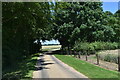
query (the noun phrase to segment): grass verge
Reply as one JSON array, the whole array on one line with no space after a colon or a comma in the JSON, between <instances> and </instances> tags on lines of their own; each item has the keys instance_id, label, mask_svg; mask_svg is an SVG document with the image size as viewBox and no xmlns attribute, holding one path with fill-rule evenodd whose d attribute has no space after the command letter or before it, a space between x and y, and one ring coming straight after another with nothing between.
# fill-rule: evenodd
<instances>
[{"instance_id":1,"label":"grass verge","mask_svg":"<svg viewBox=\"0 0 120 80\"><path fill-rule=\"evenodd\" d=\"M70 56L60 55L56 54L55 56L63 62L67 64L75 69L79 72L82 73L88 77L92 79L98 78L97 79L97 80L101 78L114 78L118 79L118 72L116 71L112 71L104 69L89 63L81 60L79 60L75 58Z\"/></svg>"},{"instance_id":2,"label":"grass verge","mask_svg":"<svg viewBox=\"0 0 120 80\"><path fill-rule=\"evenodd\" d=\"M18 62L18 64L14 66L10 67L8 67L5 71L3 75L3 80L7 79L8 80L8 79L13 80L11 79L19 80L23 79L21 80L26 79L32 79L32 74L35 69L35 65L38 57L40 53L35 53L37 54L34 54L28 57L22 61L20 62Z\"/></svg>"}]
</instances>

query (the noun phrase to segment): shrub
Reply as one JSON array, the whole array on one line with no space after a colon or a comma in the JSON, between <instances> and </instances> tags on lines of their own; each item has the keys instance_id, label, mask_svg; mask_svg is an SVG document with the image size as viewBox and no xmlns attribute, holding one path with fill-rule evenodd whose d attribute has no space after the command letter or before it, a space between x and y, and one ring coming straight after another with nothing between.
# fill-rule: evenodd
<instances>
[{"instance_id":1,"label":"shrub","mask_svg":"<svg viewBox=\"0 0 120 80\"><path fill-rule=\"evenodd\" d=\"M107 50L116 49L118 48L118 43L114 42L112 43L108 42L103 43L105 44L105 49L103 50Z\"/></svg>"},{"instance_id":2,"label":"shrub","mask_svg":"<svg viewBox=\"0 0 120 80\"><path fill-rule=\"evenodd\" d=\"M94 42L90 44L93 44L95 50L103 50L104 49L104 45L103 42Z\"/></svg>"},{"instance_id":3,"label":"shrub","mask_svg":"<svg viewBox=\"0 0 120 80\"><path fill-rule=\"evenodd\" d=\"M99 53L99 58L102 60L115 63L118 63L118 53L109 53L105 51L106 52L99 52L98 55Z\"/></svg>"},{"instance_id":4,"label":"shrub","mask_svg":"<svg viewBox=\"0 0 120 80\"><path fill-rule=\"evenodd\" d=\"M118 48L120 49L120 41L118 44Z\"/></svg>"},{"instance_id":5,"label":"shrub","mask_svg":"<svg viewBox=\"0 0 120 80\"><path fill-rule=\"evenodd\" d=\"M88 51L90 52L88 53L95 53L95 51L104 50L109 50L118 49L119 48L118 43L114 42L113 43L111 42L94 42L90 43L86 42L77 42L76 44L75 42L74 49L74 50L79 51L83 51L81 52Z\"/></svg>"},{"instance_id":6,"label":"shrub","mask_svg":"<svg viewBox=\"0 0 120 80\"><path fill-rule=\"evenodd\" d=\"M86 50L90 49L89 48L89 43L87 42L82 42L78 43L78 41L75 45L74 50L80 51L81 49L81 51Z\"/></svg>"}]
</instances>

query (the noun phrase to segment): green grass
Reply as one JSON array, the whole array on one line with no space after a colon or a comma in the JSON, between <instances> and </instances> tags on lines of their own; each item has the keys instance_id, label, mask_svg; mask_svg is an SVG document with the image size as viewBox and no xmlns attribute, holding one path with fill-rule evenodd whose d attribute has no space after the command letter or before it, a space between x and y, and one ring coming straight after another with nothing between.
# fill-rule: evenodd
<instances>
[{"instance_id":1,"label":"green grass","mask_svg":"<svg viewBox=\"0 0 120 80\"><path fill-rule=\"evenodd\" d=\"M42 46L42 51L50 51L54 49L58 49L62 46L60 45L46 45Z\"/></svg>"},{"instance_id":2,"label":"green grass","mask_svg":"<svg viewBox=\"0 0 120 80\"><path fill-rule=\"evenodd\" d=\"M38 57L40 53L35 53L37 54L34 54L28 57L22 61L21 62L17 62L19 63L13 67L11 67L7 68L5 72L3 72L4 74L3 73L3 78L15 78L15 80L28 79L32 79L32 74L35 69L35 65Z\"/></svg>"},{"instance_id":3,"label":"green grass","mask_svg":"<svg viewBox=\"0 0 120 80\"><path fill-rule=\"evenodd\" d=\"M61 55L56 55L58 54L54 55L63 62L67 64L75 69L80 72L87 76L87 77L92 78L97 78L97 80L100 78L118 78L118 72L116 71L112 71L104 69L89 63L81 60L79 60L73 57L69 56Z\"/></svg>"}]
</instances>

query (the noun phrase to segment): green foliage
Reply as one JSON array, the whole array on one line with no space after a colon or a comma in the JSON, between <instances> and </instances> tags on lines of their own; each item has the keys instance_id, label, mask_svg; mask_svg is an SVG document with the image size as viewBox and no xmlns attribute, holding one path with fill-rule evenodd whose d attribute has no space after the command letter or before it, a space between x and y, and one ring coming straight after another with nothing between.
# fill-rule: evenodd
<instances>
[{"instance_id":1,"label":"green foliage","mask_svg":"<svg viewBox=\"0 0 120 80\"><path fill-rule=\"evenodd\" d=\"M70 46L72 48L76 46L72 46L78 41L85 42L96 42L94 41L101 42L99 41L106 42L119 42L120 37L119 14L120 11L118 11L114 14L108 11L104 12L103 11L101 5L103 4L100 2L67 2L61 3L63 2L56 2L54 6L52 8L54 12L53 17L53 26L51 31L50 31L55 39L58 39L61 45L64 47ZM64 30L60 32L61 26L66 26L64 25L66 24L70 24L72 25L70 30L68 28L64 28ZM96 48L97 49L99 50L103 48L102 45L97 45ZM91 47L90 47L91 50L95 48ZM94 43L97 44L101 44L99 43ZM69 26L69 25L65 25L67 26ZM69 31L67 31L68 29ZM67 32L67 36L66 34Z\"/></svg>"},{"instance_id":2,"label":"green foliage","mask_svg":"<svg viewBox=\"0 0 120 80\"><path fill-rule=\"evenodd\" d=\"M113 43L111 42L94 42L90 43L86 42L76 42L74 46L74 50L81 51L89 51L93 52L91 51L105 50L109 50L118 49L119 47L118 48L118 43L114 42Z\"/></svg>"},{"instance_id":3,"label":"green foliage","mask_svg":"<svg viewBox=\"0 0 120 80\"><path fill-rule=\"evenodd\" d=\"M3 47L2 45L3 52L2 57L3 67L3 71L5 70L7 66L11 66L8 64L14 65L16 64L12 61L21 61L23 58L28 56L36 52L38 52L41 47L40 39L41 40L46 40L55 39L59 40L63 50L66 49L70 50L70 48L79 51L94 51L111 49L115 49L120 48L120 10L118 10L114 15L110 12L103 12L102 7L101 8L102 4L101 2L54 2L31 3L18 2L11 3L7 3L7 2L2 4L2 14L3 12L2 19L3 23L2 34L3 38L2 39ZM37 41L37 43L33 42Z\"/></svg>"},{"instance_id":4,"label":"green foliage","mask_svg":"<svg viewBox=\"0 0 120 80\"><path fill-rule=\"evenodd\" d=\"M111 54L107 54L104 58L105 61L118 63L118 57Z\"/></svg>"},{"instance_id":5,"label":"green foliage","mask_svg":"<svg viewBox=\"0 0 120 80\"><path fill-rule=\"evenodd\" d=\"M80 36L80 30L77 26L73 31L71 36L70 39L70 43L73 44L74 44L76 40L80 40L81 39L77 37Z\"/></svg>"},{"instance_id":6,"label":"green foliage","mask_svg":"<svg viewBox=\"0 0 120 80\"><path fill-rule=\"evenodd\" d=\"M74 50L76 50L79 51L77 50L85 51L89 50L89 43L85 42L79 42L81 43L76 43L75 48L74 46Z\"/></svg>"},{"instance_id":7,"label":"green foliage","mask_svg":"<svg viewBox=\"0 0 120 80\"><path fill-rule=\"evenodd\" d=\"M109 53L109 51L107 52L100 52L102 53L98 52L98 54L100 59L106 61L116 63L118 64L118 52L116 53Z\"/></svg>"},{"instance_id":8,"label":"green foliage","mask_svg":"<svg viewBox=\"0 0 120 80\"><path fill-rule=\"evenodd\" d=\"M116 13L112 15L110 12L105 12L106 19L105 17L106 21L106 24L104 25L110 26L111 26L111 27L115 33L114 32L114 36L111 36L113 37L109 40L113 41L118 42L120 41L120 10L119 10L117 11L116 12Z\"/></svg>"},{"instance_id":9,"label":"green foliage","mask_svg":"<svg viewBox=\"0 0 120 80\"><path fill-rule=\"evenodd\" d=\"M32 79L33 71L36 69L35 66L37 59L40 53L37 53L29 56L25 59L21 61L14 66L10 67L9 65L3 72L3 74L2 78L6 80L6 79L9 80L7 79L12 79L19 80L27 78L28 79ZM15 61L14 62L15 64Z\"/></svg>"},{"instance_id":10,"label":"green foliage","mask_svg":"<svg viewBox=\"0 0 120 80\"><path fill-rule=\"evenodd\" d=\"M3 35L2 42L3 40L2 45L3 45L2 48L2 61L3 71L7 68L11 67L15 65L20 61L26 57L34 53L38 52L41 47L40 39L41 40L46 38L45 32L46 33L47 33L46 28L49 22L50 17L50 13L49 6L48 2L38 3L32 3L16 2L12 3L6 2L7 3L2 3L2 14L3 12L2 19L3 22L2 27L2 37ZM37 41L37 43L34 43L34 41Z\"/></svg>"}]
</instances>

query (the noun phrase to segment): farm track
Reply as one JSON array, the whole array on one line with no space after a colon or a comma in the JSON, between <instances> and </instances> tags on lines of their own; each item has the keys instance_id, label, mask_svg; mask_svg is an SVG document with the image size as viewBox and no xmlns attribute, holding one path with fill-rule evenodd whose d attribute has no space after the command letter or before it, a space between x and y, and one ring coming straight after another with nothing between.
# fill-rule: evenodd
<instances>
[{"instance_id":1,"label":"farm track","mask_svg":"<svg viewBox=\"0 0 120 80\"><path fill-rule=\"evenodd\" d=\"M89 80L87 77L73 69L73 68L65 64L59 60L54 56L49 54L42 54L44 55L40 55L39 59L38 57L38 63L37 61L36 68L37 68L36 71L33 72L33 79L44 78L76 78L76 79L80 78L84 78L84 80Z\"/></svg>"}]
</instances>

